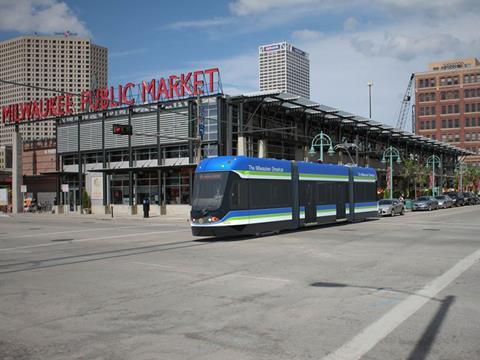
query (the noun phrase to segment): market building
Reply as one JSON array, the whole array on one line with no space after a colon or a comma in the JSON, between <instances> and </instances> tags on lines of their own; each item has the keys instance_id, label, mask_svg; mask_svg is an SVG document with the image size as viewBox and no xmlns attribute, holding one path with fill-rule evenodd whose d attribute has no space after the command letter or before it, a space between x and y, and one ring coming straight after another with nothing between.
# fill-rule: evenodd
<instances>
[{"instance_id":1,"label":"market building","mask_svg":"<svg viewBox=\"0 0 480 360\"><path fill-rule=\"evenodd\" d=\"M436 174L436 183L444 187L453 187L453 173L459 157L471 154L467 150L414 134L292 94L279 91L264 91L234 96L223 94L219 69L206 69L153 80L136 85L129 83L118 88L100 89L94 95L88 91L82 93L81 103L89 103L89 111L78 109L66 110L65 99L53 98L46 102L54 116L47 118L55 121L57 129L55 169L40 172L40 176L56 178L56 196L64 211L81 209L84 188L90 197L90 209L96 213L108 213L114 209L115 213L136 213L136 207L146 198L150 199L152 212L161 211L163 203L172 210L179 205L189 205L195 167L202 158L225 155L241 155L284 159L317 161L318 153L312 156L310 149L314 137L320 133L329 134L336 151L324 156L324 163L347 163L373 167L377 170L379 187L386 188L387 166L381 162L383 151L390 146L395 146L400 152L402 159L414 158L423 164L430 155L437 155L444 165ZM14 125L22 118L14 106L5 113L7 125ZM113 134L114 125L131 125L132 135ZM393 165L394 183L400 182L401 163ZM28 122L45 121L46 119L24 118ZM21 103L17 108L36 105Z\"/></svg>"}]
</instances>

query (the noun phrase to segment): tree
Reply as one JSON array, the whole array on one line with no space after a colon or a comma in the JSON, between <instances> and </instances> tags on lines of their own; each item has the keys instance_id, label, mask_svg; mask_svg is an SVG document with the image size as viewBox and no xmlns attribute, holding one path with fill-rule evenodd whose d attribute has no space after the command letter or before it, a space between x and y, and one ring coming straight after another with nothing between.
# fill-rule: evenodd
<instances>
[{"instance_id":1,"label":"tree","mask_svg":"<svg viewBox=\"0 0 480 360\"><path fill-rule=\"evenodd\" d=\"M402 175L405 179L406 189L406 196L410 198L410 186L413 181L414 189L414 197L416 198L418 193L417 189L419 184L424 184L426 180L427 175L427 171L425 167L420 164L418 160L412 158L408 158L403 161L403 166Z\"/></svg>"},{"instance_id":2,"label":"tree","mask_svg":"<svg viewBox=\"0 0 480 360\"><path fill-rule=\"evenodd\" d=\"M414 184L415 198L416 196L416 188L415 175L417 168L417 162L413 159L408 159L408 158L403 161L402 177L403 176L405 180L404 183L404 187L405 193L407 198L410 198L410 186L413 180Z\"/></svg>"},{"instance_id":3,"label":"tree","mask_svg":"<svg viewBox=\"0 0 480 360\"><path fill-rule=\"evenodd\" d=\"M469 165L464 171L463 175L463 179L464 185L468 191L478 191L478 187L480 179L480 170L478 167Z\"/></svg>"},{"instance_id":4,"label":"tree","mask_svg":"<svg viewBox=\"0 0 480 360\"><path fill-rule=\"evenodd\" d=\"M86 190L84 188L82 195L82 207L85 209L89 209L91 207L91 203L90 198Z\"/></svg>"}]
</instances>

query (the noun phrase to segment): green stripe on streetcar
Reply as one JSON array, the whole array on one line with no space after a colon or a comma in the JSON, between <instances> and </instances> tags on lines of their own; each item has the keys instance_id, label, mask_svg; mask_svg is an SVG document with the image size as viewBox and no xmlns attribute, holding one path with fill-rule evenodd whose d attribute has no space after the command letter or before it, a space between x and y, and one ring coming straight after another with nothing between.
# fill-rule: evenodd
<instances>
[{"instance_id":1,"label":"green stripe on streetcar","mask_svg":"<svg viewBox=\"0 0 480 360\"><path fill-rule=\"evenodd\" d=\"M348 176L339 175L323 174L310 174L300 173L299 175L300 177L309 178L321 178L338 179L348 179Z\"/></svg>"},{"instance_id":2,"label":"green stripe on streetcar","mask_svg":"<svg viewBox=\"0 0 480 360\"><path fill-rule=\"evenodd\" d=\"M229 221L230 220L242 220L248 218L253 219L266 218L271 217L275 217L288 216L293 214L290 212L286 213L268 214L257 215L253 216L248 215L242 216L239 217L239 216L226 219L225 222Z\"/></svg>"},{"instance_id":3,"label":"green stripe on streetcar","mask_svg":"<svg viewBox=\"0 0 480 360\"><path fill-rule=\"evenodd\" d=\"M265 172L261 171L241 170L234 170L237 172L246 175L268 176L286 177L290 177L291 175L291 173L276 172Z\"/></svg>"},{"instance_id":4,"label":"green stripe on streetcar","mask_svg":"<svg viewBox=\"0 0 480 360\"><path fill-rule=\"evenodd\" d=\"M357 180L357 179L360 180L365 180L376 181L376 178L372 176L373 177L369 176L355 176L354 179Z\"/></svg>"}]
</instances>

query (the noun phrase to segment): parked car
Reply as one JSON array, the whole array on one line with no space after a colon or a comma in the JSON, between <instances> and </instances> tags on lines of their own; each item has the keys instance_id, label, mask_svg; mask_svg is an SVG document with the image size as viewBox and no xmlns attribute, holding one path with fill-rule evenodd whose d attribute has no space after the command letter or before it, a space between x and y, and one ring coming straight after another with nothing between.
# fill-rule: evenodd
<instances>
[{"instance_id":1,"label":"parked car","mask_svg":"<svg viewBox=\"0 0 480 360\"><path fill-rule=\"evenodd\" d=\"M464 206L465 204L465 200L462 192L457 192L451 191L453 192L447 192L442 194L444 195L448 195L453 201L453 205L458 207L459 206Z\"/></svg>"},{"instance_id":2,"label":"parked car","mask_svg":"<svg viewBox=\"0 0 480 360\"><path fill-rule=\"evenodd\" d=\"M475 194L474 193L475 204L478 205L480 204L480 199L479 195Z\"/></svg>"},{"instance_id":3,"label":"parked car","mask_svg":"<svg viewBox=\"0 0 480 360\"><path fill-rule=\"evenodd\" d=\"M435 196L435 198L438 202L438 207L441 208L449 208L453 206L453 200L447 195L439 195Z\"/></svg>"},{"instance_id":4,"label":"parked car","mask_svg":"<svg viewBox=\"0 0 480 360\"><path fill-rule=\"evenodd\" d=\"M475 195L471 192L463 192L463 193L465 200L466 205L474 205L476 204L476 200Z\"/></svg>"},{"instance_id":5,"label":"parked car","mask_svg":"<svg viewBox=\"0 0 480 360\"><path fill-rule=\"evenodd\" d=\"M427 210L432 211L430 210L438 209L438 202L434 197L430 196L422 196L413 201L412 207L412 211L423 210Z\"/></svg>"},{"instance_id":6,"label":"parked car","mask_svg":"<svg viewBox=\"0 0 480 360\"><path fill-rule=\"evenodd\" d=\"M403 203L397 199L383 199L378 202L378 212L379 216L384 216L388 215L390 216L394 216L397 214L404 215L405 213L405 207Z\"/></svg>"}]
</instances>

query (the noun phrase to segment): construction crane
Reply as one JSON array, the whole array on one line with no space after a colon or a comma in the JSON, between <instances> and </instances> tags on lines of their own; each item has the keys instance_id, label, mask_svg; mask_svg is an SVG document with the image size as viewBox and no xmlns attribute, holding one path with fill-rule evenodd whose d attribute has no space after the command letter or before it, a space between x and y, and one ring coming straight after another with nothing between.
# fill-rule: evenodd
<instances>
[{"instance_id":1,"label":"construction crane","mask_svg":"<svg viewBox=\"0 0 480 360\"><path fill-rule=\"evenodd\" d=\"M405 128L405 124L408 112L411 99L412 90L414 83L414 74L412 73L404 96L402 102L399 114L396 125L396 128L399 129L404 130Z\"/></svg>"}]
</instances>

